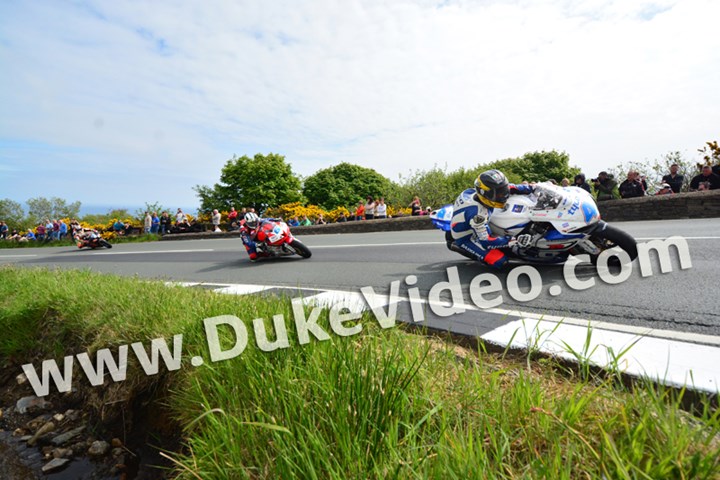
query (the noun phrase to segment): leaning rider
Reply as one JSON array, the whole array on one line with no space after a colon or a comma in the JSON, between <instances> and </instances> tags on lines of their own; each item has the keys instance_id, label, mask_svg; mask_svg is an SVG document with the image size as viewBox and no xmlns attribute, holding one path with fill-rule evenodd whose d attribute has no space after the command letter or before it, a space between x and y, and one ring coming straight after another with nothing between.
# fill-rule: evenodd
<instances>
[{"instance_id":1,"label":"leaning rider","mask_svg":"<svg viewBox=\"0 0 720 480\"><path fill-rule=\"evenodd\" d=\"M454 204L451 225L451 233L454 241L451 248L470 258L483 261L489 265L501 269L507 262L507 258L501 249L511 247L516 244L521 247L528 246L532 240L532 235L524 234L517 237L493 237L488 221L496 208L503 209L510 194L531 194L533 190L532 186L509 184L505 175L497 170L489 170L479 175L475 181L475 189L471 188L464 191L458 196Z\"/></svg>"},{"instance_id":2,"label":"leaning rider","mask_svg":"<svg viewBox=\"0 0 720 480\"><path fill-rule=\"evenodd\" d=\"M241 239L252 262L258 258L255 239L257 230L259 223L259 217L252 209L246 213L244 217L244 222L241 229Z\"/></svg>"}]
</instances>

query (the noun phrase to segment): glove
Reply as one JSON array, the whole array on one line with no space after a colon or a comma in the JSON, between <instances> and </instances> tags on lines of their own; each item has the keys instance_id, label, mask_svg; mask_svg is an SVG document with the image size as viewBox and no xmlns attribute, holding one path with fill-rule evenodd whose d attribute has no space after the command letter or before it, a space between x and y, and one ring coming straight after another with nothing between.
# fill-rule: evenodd
<instances>
[{"instance_id":1,"label":"glove","mask_svg":"<svg viewBox=\"0 0 720 480\"><path fill-rule=\"evenodd\" d=\"M520 235L515 238L517 245L522 248L525 248L530 246L532 242L533 236L529 234L522 234Z\"/></svg>"}]
</instances>

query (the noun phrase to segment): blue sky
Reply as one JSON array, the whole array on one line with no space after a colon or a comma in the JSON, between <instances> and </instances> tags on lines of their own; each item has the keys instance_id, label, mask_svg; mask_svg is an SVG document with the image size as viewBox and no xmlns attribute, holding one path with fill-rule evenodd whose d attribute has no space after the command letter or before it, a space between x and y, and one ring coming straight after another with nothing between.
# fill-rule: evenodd
<instances>
[{"instance_id":1,"label":"blue sky","mask_svg":"<svg viewBox=\"0 0 720 480\"><path fill-rule=\"evenodd\" d=\"M563 150L590 175L623 162L649 160L678 149L691 159L706 140L720 139L720 36L717 32L720 2L708 0L395 1L261 1L85 2L3 0L0 11L0 196L22 202L34 196L57 196L86 204L137 205L157 201L167 206L196 206L193 185L215 183L225 162L234 155L280 152L302 176L344 161L372 168L391 178L437 165L453 169L545 149Z\"/></svg>"}]
</instances>

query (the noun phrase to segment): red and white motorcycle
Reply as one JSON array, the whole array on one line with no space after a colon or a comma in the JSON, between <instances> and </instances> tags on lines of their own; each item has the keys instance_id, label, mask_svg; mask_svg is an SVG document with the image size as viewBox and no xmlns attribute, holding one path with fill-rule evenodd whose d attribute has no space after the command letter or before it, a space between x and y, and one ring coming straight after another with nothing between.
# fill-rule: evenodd
<instances>
[{"instance_id":1,"label":"red and white motorcycle","mask_svg":"<svg viewBox=\"0 0 720 480\"><path fill-rule=\"evenodd\" d=\"M250 229L242 219L240 223L241 227L241 234L254 236L253 240L256 245L256 250L258 257L274 257L298 255L304 258L310 258L312 254L308 247L299 240L293 236L288 225L280 219L267 218L258 220L258 227L254 230Z\"/></svg>"}]
</instances>

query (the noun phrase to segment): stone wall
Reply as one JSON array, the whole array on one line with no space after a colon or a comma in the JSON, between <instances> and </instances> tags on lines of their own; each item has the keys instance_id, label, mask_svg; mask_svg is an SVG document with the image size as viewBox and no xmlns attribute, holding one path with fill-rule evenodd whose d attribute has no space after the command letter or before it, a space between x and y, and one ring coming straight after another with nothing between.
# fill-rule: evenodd
<instances>
[{"instance_id":1,"label":"stone wall","mask_svg":"<svg viewBox=\"0 0 720 480\"><path fill-rule=\"evenodd\" d=\"M650 196L628 199L614 200L599 202L598 204L603 220L614 222L638 220L655 220L693 218L713 218L720 217L720 190L684 193L673 195Z\"/></svg>"},{"instance_id":2,"label":"stone wall","mask_svg":"<svg viewBox=\"0 0 720 480\"><path fill-rule=\"evenodd\" d=\"M603 220L614 222L641 220L653 220L695 218L711 218L720 217L720 190L706 192L697 192L660 196L650 196L638 198L604 201L598 204ZM331 234L418 230L430 230L434 228L428 216L417 216L367 221L357 221L300 227L293 227L292 232L298 235ZM239 232L213 233L210 227L206 233L172 234L164 236L162 240L239 237Z\"/></svg>"}]
</instances>

